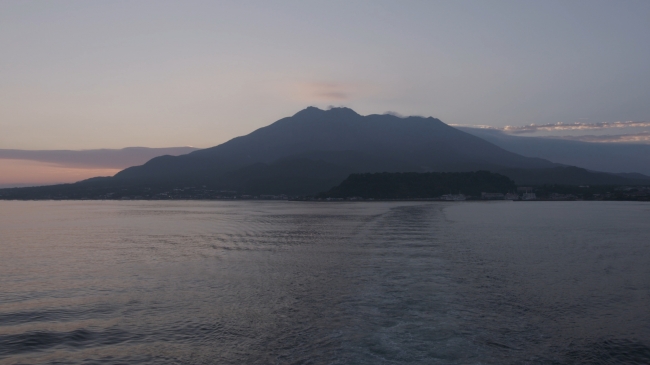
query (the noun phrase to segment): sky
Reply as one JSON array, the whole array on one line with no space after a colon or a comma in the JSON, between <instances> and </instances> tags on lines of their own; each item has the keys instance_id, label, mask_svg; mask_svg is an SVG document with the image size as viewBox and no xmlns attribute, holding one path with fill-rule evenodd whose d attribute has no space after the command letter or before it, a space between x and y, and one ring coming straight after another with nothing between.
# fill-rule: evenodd
<instances>
[{"instance_id":1,"label":"sky","mask_svg":"<svg viewBox=\"0 0 650 365\"><path fill-rule=\"evenodd\" d=\"M4 149L83 149L128 147L213 146L266 125L311 105L324 108L330 105L351 107L362 115L392 111L405 115L434 116L449 124L503 126L563 123L594 123L650 120L650 41L650 2L646 1L171 1L0 1L0 147Z\"/></svg>"},{"instance_id":2,"label":"sky","mask_svg":"<svg viewBox=\"0 0 650 365\"><path fill-rule=\"evenodd\" d=\"M115 1L2 1L0 9L0 149L45 150L74 150L133 147L214 146L293 114L306 107L347 106L364 115L392 112L402 115L434 116L451 125L480 125L524 135L562 133L572 138L605 142L650 141L650 40L650 1L433 1L160 1ZM5 159L0 166L6 181L10 171L18 171L13 182L57 166L32 160L27 164ZM613 128L617 122L636 123L634 128ZM51 169L52 182L65 175ZM557 123L581 128L552 127ZM107 171L87 171L88 177ZM79 178L79 169L68 180Z\"/></svg>"},{"instance_id":3,"label":"sky","mask_svg":"<svg viewBox=\"0 0 650 365\"><path fill-rule=\"evenodd\" d=\"M152 158L163 155L180 155L189 153L197 149L186 147L178 148L143 148L76 150L22 150L0 149L0 188L75 182L97 176L111 176L124 169L131 166L142 165Z\"/></svg>"}]
</instances>

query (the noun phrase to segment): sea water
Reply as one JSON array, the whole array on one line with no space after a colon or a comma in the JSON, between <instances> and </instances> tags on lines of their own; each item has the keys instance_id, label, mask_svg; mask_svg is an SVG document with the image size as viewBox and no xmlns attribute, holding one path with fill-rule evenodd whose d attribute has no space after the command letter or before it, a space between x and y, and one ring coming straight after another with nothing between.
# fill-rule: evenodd
<instances>
[{"instance_id":1,"label":"sea water","mask_svg":"<svg viewBox=\"0 0 650 365\"><path fill-rule=\"evenodd\" d=\"M182 202L22 202L0 201L0 364L650 364L650 204L631 202L382 202L326 203L246 201Z\"/></svg>"}]
</instances>

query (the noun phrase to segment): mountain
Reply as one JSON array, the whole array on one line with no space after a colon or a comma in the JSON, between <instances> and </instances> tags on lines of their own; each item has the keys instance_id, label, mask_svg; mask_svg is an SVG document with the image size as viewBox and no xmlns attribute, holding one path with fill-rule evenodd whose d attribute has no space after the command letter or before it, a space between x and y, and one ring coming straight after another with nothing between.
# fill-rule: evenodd
<instances>
[{"instance_id":1,"label":"mountain","mask_svg":"<svg viewBox=\"0 0 650 365\"><path fill-rule=\"evenodd\" d=\"M483 168L533 168L554 167L552 163L541 159L527 158L504 150L481 139L453 128L436 119L416 117L401 118L391 115L374 115L362 116L347 108L334 108L326 111L310 107L290 117L282 119L243 137L238 137L218 146L197 151L181 156L166 156L155 158L143 165L129 168L114 176L119 180L190 180L196 177L204 181L206 174L211 176L258 163L268 164L287 159L306 159L330 163L362 172L385 171L468 171Z\"/></svg>"},{"instance_id":2,"label":"mountain","mask_svg":"<svg viewBox=\"0 0 650 365\"><path fill-rule=\"evenodd\" d=\"M26 190L0 191L3 197L75 196L80 197L116 196L134 192L133 196L151 196L156 192L202 189L204 195L209 191L236 191L240 194L270 194L309 195L328 190L337 185L352 173L403 172L463 172L485 170L495 172L506 171L526 176L526 171L551 171L562 166L543 159L526 157L505 150L478 137L449 126L435 118L411 117L402 118L392 115L374 115L362 116L347 108L334 108L326 110L310 107L282 120L217 146L178 156L163 156L154 158L142 165L128 168L109 178L96 178L66 186ZM582 170L565 170L558 175L565 179L576 172L582 176ZM628 182L633 180L618 176L619 182Z\"/></svg>"},{"instance_id":3,"label":"mountain","mask_svg":"<svg viewBox=\"0 0 650 365\"><path fill-rule=\"evenodd\" d=\"M540 158L567 165L578 166L590 170L614 173L638 173L650 175L650 144L616 143L600 143L576 141L545 137L524 137L510 135L498 130L466 127L455 127L461 130L481 138L504 149L524 156ZM637 175L636 178L644 178Z\"/></svg>"},{"instance_id":4,"label":"mountain","mask_svg":"<svg viewBox=\"0 0 650 365\"><path fill-rule=\"evenodd\" d=\"M338 170L342 176L352 172L408 172L495 170L506 168L548 168L556 165L542 159L528 158L506 151L481 139L453 128L434 118L411 117L401 118L391 115L374 115L362 116L347 108L335 108L326 111L311 107L244 136L236 138L218 146L193 152L182 156L166 156L155 158L141 166L129 168L114 176L115 181L143 184L153 183L174 185L183 184L199 184L232 188L238 177L255 175L251 170L268 175L270 166L291 164L301 160L328 165L330 170ZM301 179L303 175L290 177L294 179ZM237 171L246 168L247 172ZM286 176L279 172L277 176ZM313 179L322 179L314 175Z\"/></svg>"}]
</instances>

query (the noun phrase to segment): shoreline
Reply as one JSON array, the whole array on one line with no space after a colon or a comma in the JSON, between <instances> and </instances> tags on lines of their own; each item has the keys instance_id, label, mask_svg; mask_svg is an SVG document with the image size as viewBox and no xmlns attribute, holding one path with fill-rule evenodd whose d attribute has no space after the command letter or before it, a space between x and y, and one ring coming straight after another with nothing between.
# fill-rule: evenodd
<instances>
[{"instance_id":1,"label":"shoreline","mask_svg":"<svg viewBox=\"0 0 650 365\"><path fill-rule=\"evenodd\" d=\"M234 201L241 202L245 201L276 202L282 201L291 202L304 202L327 203L361 203L384 202L435 202L456 203L479 202L514 202L518 203L529 202L620 202L625 201L646 202L650 202L650 198L640 199L541 199L521 200L499 199L477 199L455 200L448 200L432 198L400 199L298 199L247 199L231 198L233 199L224 198L208 199L204 198L156 199L129 198L125 199L99 199L85 198L76 199L72 198L54 199L4 199L0 197L0 201L102 201L121 202L144 201L153 201L157 202L170 201L192 201L211 202L215 201L234 202Z\"/></svg>"}]
</instances>

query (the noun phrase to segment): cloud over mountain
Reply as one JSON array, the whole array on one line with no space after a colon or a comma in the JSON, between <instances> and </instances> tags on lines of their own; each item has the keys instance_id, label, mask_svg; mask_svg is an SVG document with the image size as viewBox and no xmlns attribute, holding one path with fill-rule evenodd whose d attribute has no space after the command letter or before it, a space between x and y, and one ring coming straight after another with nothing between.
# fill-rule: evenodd
<instances>
[{"instance_id":1,"label":"cloud over mountain","mask_svg":"<svg viewBox=\"0 0 650 365\"><path fill-rule=\"evenodd\" d=\"M646 144L650 143L650 132L641 132L637 133L624 134L612 135L593 135L571 136L554 136L549 138L554 138L586 142L601 143L642 143Z\"/></svg>"},{"instance_id":2,"label":"cloud over mountain","mask_svg":"<svg viewBox=\"0 0 650 365\"><path fill-rule=\"evenodd\" d=\"M508 126L501 128L495 128L505 132L514 134L529 133L534 133L540 131L544 131L548 132L553 131L565 131L588 130L598 130L616 128L650 127L650 122L640 121L618 121L616 122L586 123L567 123L545 124L538 125L534 124L523 126Z\"/></svg>"}]
</instances>

